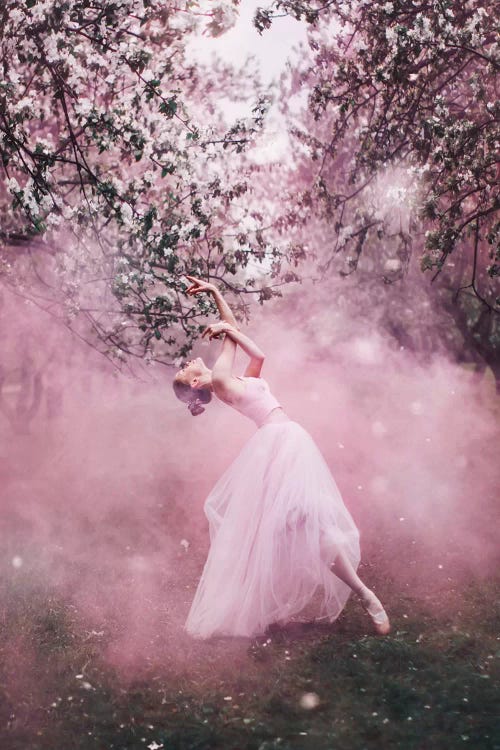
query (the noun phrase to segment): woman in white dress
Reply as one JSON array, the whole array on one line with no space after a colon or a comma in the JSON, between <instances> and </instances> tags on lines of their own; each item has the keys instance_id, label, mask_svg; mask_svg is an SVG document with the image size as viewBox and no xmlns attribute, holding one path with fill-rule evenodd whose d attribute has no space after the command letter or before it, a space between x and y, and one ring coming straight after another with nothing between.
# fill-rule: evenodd
<instances>
[{"instance_id":1,"label":"woman in white dress","mask_svg":"<svg viewBox=\"0 0 500 750\"><path fill-rule=\"evenodd\" d=\"M265 357L257 345L241 331L227 303L213 284L188 276L191 285L187 294L209 293L213 295L222 320L208 326L202 335L210 339L224 335L222 350L211 371L199 357L188 362L176 373L173 385L177 396L187 403L193 416L202 413L213 395L254 421L258 428L209 494L204 507L209 523L211 545L208 557L185 626L187 632L196 637L207 638L214 635L255 636L263 633L271 623L285 623L305 607L319 588L322 593L320 615L335 621L343 608L352 589L359 596L376 632L383 635L390 631L389 619L380 601L356 574L360 556L358 531L324 459L311 437L299 424L288 417L260 374ZM250 358L243 376L235 376L232 369L238 344Z\"/></svg>"}]
</instances>

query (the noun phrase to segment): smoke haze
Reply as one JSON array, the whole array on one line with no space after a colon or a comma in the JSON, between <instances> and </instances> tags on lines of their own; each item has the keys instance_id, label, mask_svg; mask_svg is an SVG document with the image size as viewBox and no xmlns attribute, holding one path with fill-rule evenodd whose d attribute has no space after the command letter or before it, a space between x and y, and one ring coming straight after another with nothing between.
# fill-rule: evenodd
<instances>
[{"instance_id":1,"label":"smoke haze","mask_svg":"<svg viewBox=\"0 0 500 750\"><path fill-rule=\"evenodd\" d=\"M208 548L208 532L202 505L211 487L255 429L252 423L213 398L203 415L193 418L171 389L173 371L157 364L143 371L140 379L114 374L102 358L45 319L39 311L6 297L3 321L18 321L5 332L2 429L2 543L3 595L41 590L65 599L74 614L74 624L99 642L103 658L129 678L153 663L159 668L189 671L189 655L198 647L182 630ZM495 512L500 473L495 453L499 433L498 406L492 381L476 382L471 373L439 356L427 366L419 365L407 351L395 348L380 334L355 331L325 357L323 348L287 323L285 302L258 313L247 331L268 354L263 373L288 414L313 434L362 533L363 570L369 585L372 566L387 575L386 606L391 611L391 597L409 596L423 607L430 592L448 587L457 592L473 577L486 577L498 564ZM42 383L39 400L19 385L23 361L28 363L31 378L40 371ZM9 658L29 660L29 650L19 634L9 640ZM200 342L195 352L211 366L221 343ZM246 645L236 641L228 647L228 665L244 657ZM14 421L15 406L32 402L32 417ZM238 355L237 373L244 372L244 357Z\"/></svg>"}]
</instances>

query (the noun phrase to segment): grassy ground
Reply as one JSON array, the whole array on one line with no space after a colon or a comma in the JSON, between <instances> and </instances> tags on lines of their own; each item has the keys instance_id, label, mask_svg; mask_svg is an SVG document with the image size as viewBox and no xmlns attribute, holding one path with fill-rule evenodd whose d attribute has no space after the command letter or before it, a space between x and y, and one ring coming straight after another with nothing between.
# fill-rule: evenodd
<instances>
[{"instance_id":1,"label":"grassy ground","mask_svg":"<svg viewBox=\"0 0 500 750\"><path fill-rule=\"evenodd\" d=\"M109 622L100 630L87 628L68 597L59 596L26 571L14 571L1 584L0 746L2 750L109 749L160 747L176 750L227 748L231 750L352 750L396 748L407 750L500 749L500 607L498 593L500 580L449 579L424 597L393 595L381 560L377 590L389 603L395 630L388 638L372 637L364 612L353 599L335 625L294 623L285 629L271 629L265 637L250 641L243 639L215 639L209 642L194 642L172 627L140 662L113 667L105 656L117 632ZM318 704L311 708L303 707L303 695L313 693ZM365 572L372 585L377 583L368 565Z\"/></svg>"},{"instance_id":2,"label":"grassy ground","mask_svg":"<svg viewBox=\"0 0 500 750\"><path fill-rule=\"evenodd\" d=\"M384 639L372 636L366 614L353 599L334 625L295 623L254 640L223 638L201 643L188 638L181 629L207 552L193 543L186 554L178 541L191 535L191 518L182 512L182 494L170 481L149 486L146 477L125 471L132 501L120 502L127 492L107 464L91 484L83 467L64 464L64 450L41 433L10 451L11 436L3 440L1 540L0 545L0 750L212 750L455 750L500 750L500 566L498 562L498 499L475 489L491 455L485 453L488 435L476 446L463 472L472 490L448 512L446 526L433 527L431 515L414 522L387 515L380 520L367 495L366 507L357 506L357 516L362 523L363 577L385 603L393 623L393 633ZM161 570L172 572L143 621L129 621L128 611L89 612L79 595L92 585L110 594L119 587L121 604L127 603L128 583L121 578L132 553L138 562L149 555ZM118 499L86 518L84 497L106 497L114 492ZM136 495L151 502L139 515L127 517L121 508L134 509ZM168 495L169 504L155 516L156 503ZM160 529L153 547L151 526ZM195 487L191 493L203 497L203 487ZM24 563L19 566L11 564L18 554ZM163 565L163 544L169 565ZM78 561L92 569L78 570ZM164 540L168 528L173 543ZM73 549L76 538L84 548ZM178 492L179 503L169 502Z\"/></svg>"}]
</instances>

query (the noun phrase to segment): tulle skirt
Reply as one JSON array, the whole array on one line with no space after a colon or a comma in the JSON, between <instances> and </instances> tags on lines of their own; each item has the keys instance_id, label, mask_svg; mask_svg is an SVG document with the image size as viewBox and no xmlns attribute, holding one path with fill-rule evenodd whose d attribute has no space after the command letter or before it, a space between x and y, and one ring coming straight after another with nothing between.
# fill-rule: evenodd
<instances>
[{"instance_id":1,"label":"tulle skirt","mask_svg":"<svg viewBox=\"0 0 500 750\"><path fill-rule=\"evenodd\" d=\"M311 436L295 421L269 423L257 429L211 491L204 506L210 529L210 550L185 626L192 636L206 638L216 635L251 636L262 634L270 623L284 623L304 609L318 590L321 594L318 615L334 620L342 611L351 589L330 571L329 565L341 549L356 569L360 559L358 531L327 465Z\"/></svg>"}]
</instances>

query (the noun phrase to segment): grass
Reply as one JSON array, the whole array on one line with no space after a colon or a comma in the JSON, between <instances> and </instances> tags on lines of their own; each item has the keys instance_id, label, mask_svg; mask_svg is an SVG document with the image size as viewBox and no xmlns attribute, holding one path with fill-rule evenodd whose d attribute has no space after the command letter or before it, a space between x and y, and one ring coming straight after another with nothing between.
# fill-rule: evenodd
<instances>
[{"instance_id":1,"label":"grass","mask_svg":"<svg viewBox=\"0 0 500 750\"><path fill-rule=\"evenodd\" d=\"M51 750L68 747L77 750L123 750L162 746L169 750L208 750L216 747L231 750L361 750L396 748L403 750L500 749L500 605L498 599L498 579L448 582L418 601L406 595L392 596L386 579L377 589L389 603L395 630L383 639L368 634L366 616L353 599L335 625L293 622L286 628L271 628L264 637L248 641L244 639L216 639L206 642L192 641L178 629L161 634L156 649L133 663L114 667L106 656L117 632L108 622L102 631L88 628L71 602L27 572L14 571L1 585L0 746L5 750ZM318 705L310 709L302 707L301 697L308 692L318 695Z\"/></svg>"}]
</instances>

